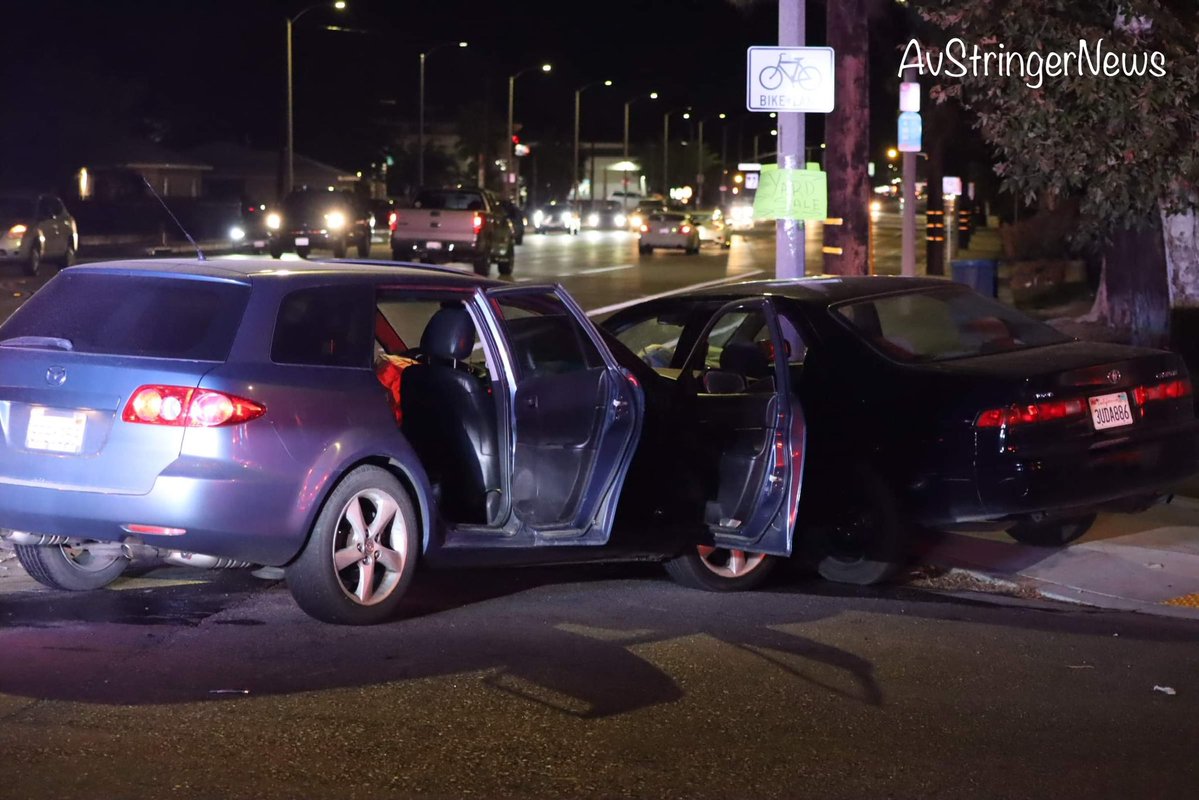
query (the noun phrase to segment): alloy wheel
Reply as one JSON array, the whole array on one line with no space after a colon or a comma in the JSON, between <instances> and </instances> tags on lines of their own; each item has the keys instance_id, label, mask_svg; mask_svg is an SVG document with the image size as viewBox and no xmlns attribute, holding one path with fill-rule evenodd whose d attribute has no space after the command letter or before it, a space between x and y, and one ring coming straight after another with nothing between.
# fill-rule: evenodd
<instances>
[{"instance_id":1,"label":"alloy wheel","mask_svg":"<svg viewBox=\"0 0 1199 800\"><path fill-rule=\"evenodd\" d=\"M383 602L397 590L409 554L406 523L397 503L388 493L371 487L358 492L351 497L342 510L333 539L333 566L343 593L359 605L370 606Z\"/></svg>"}]
</instances>

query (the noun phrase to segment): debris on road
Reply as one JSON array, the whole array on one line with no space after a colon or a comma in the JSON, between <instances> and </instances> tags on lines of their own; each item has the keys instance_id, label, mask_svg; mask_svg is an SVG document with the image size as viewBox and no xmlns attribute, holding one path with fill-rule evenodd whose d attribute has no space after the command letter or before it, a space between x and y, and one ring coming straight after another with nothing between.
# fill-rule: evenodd
<instances>
[{"instance_id":1,"label":"debris on road","mask_svg":"<svg viewBox=\"0 0 1199 800\"><path fill-rule=\"evenodd\" d=\"M1156 685L1152 688L1154 692L1160 692L1167 695L1172 696L1176 695L1176 692L1174 688L1167 686Z\"/></svg>"}]
</instances>

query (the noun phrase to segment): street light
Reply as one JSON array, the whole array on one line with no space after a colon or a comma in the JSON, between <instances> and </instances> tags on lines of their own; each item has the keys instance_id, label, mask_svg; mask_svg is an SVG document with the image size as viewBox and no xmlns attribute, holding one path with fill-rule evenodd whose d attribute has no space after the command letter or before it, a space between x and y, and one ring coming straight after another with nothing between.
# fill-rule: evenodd
<instances>
[{"instance_id":1,"label":"street light","mask_svg":"<svg viewBox=\"0 0 1199 800\"><path fill-rule=\"evenodd\" d=\"M425 64L427 56L438 50L456 44L451 41L433 46L428 50L419 53L419 105L418 140L418 186L424 186L424 143L425 121ZM465 48L469 45L467 41L461 41L456 43L457 48Z\"/></svg>"},{"instance_id":2,"label":"street light","mask_svg":"<svg viewBox=\"0 0 1199 800\"><path fill-rule=\"evenodd\" d=\"M724 121L728 116L721 111L714 114L696 116L698 128L697 166L696 181L697 185L695 195L697 208L703 204L704 177L704 124L707 119L713 117ZM689 119L693 115L684 113L684 119ZM722 158L722 170L723 168L723 156Z\"/></svg>"},{"instance_id":3,"label":"street light","mask_svg":"<svg viewBox=\"0 0 1199 800\"><path fill-rule=\"evenodd\" d=\"M664 199L667 204L669 201L668 155L669 145L669 119L672 114L679 111L690 112L690 106L685 106L665 112L664 117L663 148L663 179L662 183Z\"/></svg>"},{"instance_id":4,"label":"street light","mask_svg":"<svg viewBox=\"0 0 1199 800\"><path fill-rule=\"evenodd\" d=\"M613 85L613 80L603 80L589 83L576 89L574 95L574 128L573 151L573 165L571 191L576 202L579 200L578 191L580 125L581 95L585 89L598 85L609 87Z\"/></svg>"},{"instance_id":5,"label":"street light","mask_svg":"<svg viewBox=\"0 0 1199 800\"><path fill-rule=\"evenodd\" d=\"M507 156L505 172L505 179L507 183L505 187L505 193L510 199L518 200L518 187L510 186L515 180L510 176L514 175L515 158L514 135L514 92L516 79L527 72L538 69L544 73L549 73L552 69L552 64L544 63L519 70L508 78L508 108L507 131Z\"/></svg>"},{"instance_id":6,"label":"street light","mask_svg":"<svg viewBox=\"0 0 1199 800\"><path fill-rule=\"evenodd\" d=\"M639 99L646 99L655 100L659 98L658 92L654 91L646 95L642 95L632 98L624 103L623 130L623 160L627 163L629 160L629 134L630 106ZM622 189L624 193L622 200L622 204L627 210L628 202L628 171L626 170L622 176Z\"/></svg>"},{"instance_id":7,"label":"street light","mask_svg":"<svg viewBox=\"0 0 1199 800\"><path fill-rule=\"evenodd\" d=\"M287 158L287 169L284 194L290 193L294 185L294 115L293 92L293 41L292 32L294 24L306 13L316 8L328 7L330 3L318 3L305 8L294 16L286 18L287 117L287 140L286 144ZM345 10L347 4L342 0L338 0L331 4L334 9L340 11Z\"/></svg>"}]
</instances>

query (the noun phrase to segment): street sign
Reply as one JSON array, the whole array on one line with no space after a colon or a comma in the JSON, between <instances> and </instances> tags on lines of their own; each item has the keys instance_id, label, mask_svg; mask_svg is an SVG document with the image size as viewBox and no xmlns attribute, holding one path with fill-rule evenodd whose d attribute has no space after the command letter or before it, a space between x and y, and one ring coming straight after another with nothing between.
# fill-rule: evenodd
<instances>
[{"instance_id":1,"label":"street sign","mask_svg":"<svg viewBox=\"0 0 1199 800\"><path fill-rule=\"evenodd\" d=\"M898 142L897 149L902 152L919 152L922 147L922 120L919 113L906 111L900 113L898 120Z\"/></svg>"},{"instance_id":2,"label":"street sign","mask_svg":"<svg viewBox=\"0 0 1199 800\"><path fill-rule=\"evenodd\" d=\"M751 111L763 111L813 113L828 113L834 109L834 49L827 47L777 47L755 46L748 48L747 67L747 109Z\"/></svg>"},{"instance_id":3,"label":"street sign","mask_svg":"<svg viewBox=\"0 0 1199 800\"><path fill-rule=\"evenodd\" d=\"M901 111L908 112L920 112L920 83L912 81L905 81L900 84L899 107Z\"/></svg>"}]
</instances>

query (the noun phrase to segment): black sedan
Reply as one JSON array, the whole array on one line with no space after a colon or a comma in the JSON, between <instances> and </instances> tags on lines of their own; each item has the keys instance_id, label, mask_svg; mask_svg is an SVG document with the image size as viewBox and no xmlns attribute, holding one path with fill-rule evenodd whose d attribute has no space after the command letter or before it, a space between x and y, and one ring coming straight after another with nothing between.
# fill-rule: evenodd
<instances>
[{"instance_id":1,"label":"black sedan","mask_svg":"<svg viewBox=\"0 0 1199 800\"><path fill-rule=\"evenodd\" d=\"M751 282L662 298L624 309L600 324L652 366L646 397L677 395L676 410L704 401L711 405L694 416L698 428L674 447L682 460L704 442L720 440L722 474L739 475L744 508L772 492L773 466L789 459L804 464L797 542L826 579L866 585L890 577L905 560L908 535L917 525L946 530L1004 530L1023 543L1057 547L1084 535L1100 509L1141 510L1161 498L1164 489L1199 470L1199 435L1187 371L1180 357L1170 352L1073 340L1053 328L960 285L934 278L826 278ZM780 420L790 401L805 435L787 451ZM709 524L734 529L746 518L741 510Z\"/></svg>"}]
</instances>

